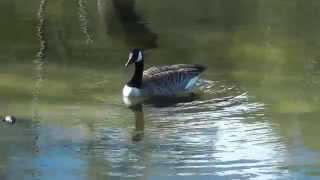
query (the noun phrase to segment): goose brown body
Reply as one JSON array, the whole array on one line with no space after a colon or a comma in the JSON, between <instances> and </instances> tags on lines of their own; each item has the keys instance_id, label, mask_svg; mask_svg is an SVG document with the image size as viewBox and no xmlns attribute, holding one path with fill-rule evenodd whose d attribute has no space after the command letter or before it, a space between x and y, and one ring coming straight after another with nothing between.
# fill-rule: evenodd
<instances>
[{"instance_id":1,"label":"goose brown body","mask_svg":"<svg viewBox=\"0 0 320 180\"><path fill-rule=\"evenodd\" d=\"M199 76L206 68L200 65L182 64L175 64L177 65L159 66L154 66L146 70L143 74L142 85L142 89L145 94L151 96L175 96L179 94L184 94L192 91Z\"/></svg>"}]
</instances>

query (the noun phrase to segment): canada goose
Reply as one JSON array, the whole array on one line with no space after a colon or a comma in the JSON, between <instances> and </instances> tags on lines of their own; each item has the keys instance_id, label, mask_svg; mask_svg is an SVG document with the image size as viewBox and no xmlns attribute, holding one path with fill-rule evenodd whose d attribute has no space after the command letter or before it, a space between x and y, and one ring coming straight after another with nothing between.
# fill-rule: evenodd
<instances>
[{"instance_id":1,"label":"canada goose","mask_svg":"<svg viewBox=\"0 0 320 180\"><path fill-rule=\"evenodd\" d=\"M171 97L188 96L192 94L198 80L200 73L204 71L206 67L199 65L185 64L181 64L162 66L154 66L144 71L144 57L142 49L133 49L129 54L128 62L124 65L127 67L131 64L135 63L135 70L133 75L130 81L124 86L123 91L123 96L126 97L164 97L162 96Z\"/></svg>"}]
</instances>

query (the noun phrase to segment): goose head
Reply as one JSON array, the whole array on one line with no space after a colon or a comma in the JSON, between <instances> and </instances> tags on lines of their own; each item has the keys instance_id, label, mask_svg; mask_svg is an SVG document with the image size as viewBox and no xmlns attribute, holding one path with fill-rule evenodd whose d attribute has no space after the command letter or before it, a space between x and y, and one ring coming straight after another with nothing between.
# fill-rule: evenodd
<instances>
[{"instance_id":1,"label":"goose head","mask_svg":"<svg viewBox=\"0 0 320 180\"><path fill-rule=\"evenodd\" d=\"M127 67L131 64L136 63L143 62L143 53L141 49L134 49L129 53L129 57L127 63L124 65Z\"/></svg>"}]
</instances>

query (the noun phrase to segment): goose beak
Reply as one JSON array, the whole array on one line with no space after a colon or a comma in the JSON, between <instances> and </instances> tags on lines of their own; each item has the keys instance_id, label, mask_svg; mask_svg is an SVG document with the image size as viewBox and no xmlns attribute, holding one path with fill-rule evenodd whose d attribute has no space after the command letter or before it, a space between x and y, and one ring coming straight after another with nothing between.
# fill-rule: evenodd
<instances>
[{"instance_id":1,"label":"goose beak","mask_svg":"<svg viewBox=\"0 0 320 180\"><path fill-rule=\"evenodd\" d=\"M132 65L133 61L131 57L129 60L128 58L127 64L126 62L125 67L128 67L131 63Z\"/></svg>"}]
</instances>

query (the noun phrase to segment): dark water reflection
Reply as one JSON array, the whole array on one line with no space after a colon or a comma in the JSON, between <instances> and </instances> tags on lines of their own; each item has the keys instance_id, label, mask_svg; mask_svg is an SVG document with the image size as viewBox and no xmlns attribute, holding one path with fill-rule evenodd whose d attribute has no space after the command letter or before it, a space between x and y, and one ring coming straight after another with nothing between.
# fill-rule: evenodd
<instances>
[{"instance_id":1,"label":"dark water reflection","mask_svg":"<svg viewBox=\"0 0 320 180\"><path fill-rule=\"evenodd\" d=\"M0 179L8 180L25 179L194 179L318 179L320 174L319 114L319 69L319 29L320 4L317 0L303 1L298 0L240 1L205 0L201 1L146 1L122 0L34 1L2 0L0 4L0 115L11 114L19 118L15 126L0 123ZM146 54L146 67L156 64L194 63L207 65L208 69L203 75L205 85L202 95L190 101L147 102L134 109L127 108L122 101L121 88L133 71L123 67L129 49L136 46L143 47L148 50Z\"/></svg>"}]
</instances>

